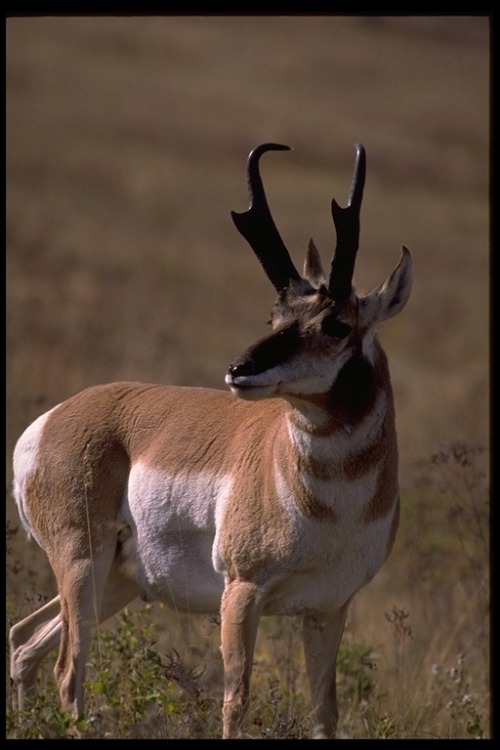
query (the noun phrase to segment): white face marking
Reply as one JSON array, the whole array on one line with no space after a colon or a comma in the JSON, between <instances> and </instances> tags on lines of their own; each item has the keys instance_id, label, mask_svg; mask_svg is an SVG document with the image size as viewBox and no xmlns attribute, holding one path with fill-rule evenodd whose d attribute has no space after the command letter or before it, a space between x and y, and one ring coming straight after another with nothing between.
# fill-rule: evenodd
<instances>
[{"instance_id":1,"label":"white face marking","mask_svg":"<svg viewBox=\"0 0 500 750\"><path fill-rule=\"evenodd\" d=\"M353 354L349 348L333 357L308 358L299 356L296 360L291 363L290 367L282 366L284 371L284 382L283 393L298 394L319 394L327 392L332 386L340 371Z\"/></svg>"}]
</instances>

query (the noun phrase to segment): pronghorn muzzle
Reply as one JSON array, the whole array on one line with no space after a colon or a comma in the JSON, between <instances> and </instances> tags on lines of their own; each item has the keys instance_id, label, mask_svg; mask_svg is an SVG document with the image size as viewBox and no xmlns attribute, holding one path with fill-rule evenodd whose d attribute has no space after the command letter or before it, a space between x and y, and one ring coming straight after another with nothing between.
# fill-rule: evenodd
<instances>
[{"instance_id":1,"label":"pronghorn muzzle","mask_svg":"<svg viewBox=\"0 0 500 750\"><path fill-rule=\"evenodd\" d=\"M300 343L298 323L295 321L276 330L269 335L261 339L251 346L241 355L234 360L229 366L226 381L231 386L238 389L275 385L274 378L267 379L263 376L288 361L296 351Z\"/></svg>"}]
</instances>

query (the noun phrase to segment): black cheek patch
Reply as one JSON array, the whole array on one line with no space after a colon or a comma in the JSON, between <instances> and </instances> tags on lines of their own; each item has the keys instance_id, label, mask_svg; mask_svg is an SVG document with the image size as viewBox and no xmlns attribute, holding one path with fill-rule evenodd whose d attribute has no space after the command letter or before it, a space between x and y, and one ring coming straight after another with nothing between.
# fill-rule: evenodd
<instances>
[{"instance_id":1,"label":"black cheek patch","mask_svg":"<svg viewBox=\"0 0 500 750\"><path fill-rule=\"evenodd\" d=\"M362 354L354 354L341 370L338 375L330 393L330 405L338 419L349 424L354 424L362 420L373 406L377 390L375 380L374 368Z\"/></svg>"}]
</instances>

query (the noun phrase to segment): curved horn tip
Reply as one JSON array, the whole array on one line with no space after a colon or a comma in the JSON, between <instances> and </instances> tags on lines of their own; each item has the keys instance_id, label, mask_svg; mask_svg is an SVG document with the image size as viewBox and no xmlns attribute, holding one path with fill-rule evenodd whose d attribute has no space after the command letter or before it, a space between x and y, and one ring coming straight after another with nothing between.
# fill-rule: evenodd
<instances>
[{"instance_id":1,"label":"curved horn tip","mask_svg":"<svg viewBox=\"0 0 500 750\"><path fill-rule=\"evenodd\" d=\"M364 171L366 167L366 152L364 146L360 143L355 144L356 153L355 164L356 168L360 168Z\"/></svg>"},{"instance_id":2,"label":"curved horn tip","mask_svg":"<svg viewBox=\"0 0 500 750\"><path fill-rule=\"evenodd\" d=\"M249 155L249 160L260 156L264 153L269 150L292 150L291 147L283 144L273 143L271 142L258 145L251 151Z\"/></svg>"},{"instance_id":3,"label":"curved horn tip","mask_svg":"<svg viewBox=\"0 0 500 750\"><path fill-rule=\"evenodd\" d=\"M361 167L364 170L366 163L366 153L365 148L362 143L355 143L354 148L356 149L355 166L357 168Z\"/></svg>"},{"instance_id":4,"label":"curved horn tip","mask_svg":"<svg viewBox=\"0 0 500 750\"><path fill-rule=\"evenodd\" d=\"M366 152L364 146L360 143L355 143L354 146L356 151L355 162L355 171L358 172L360 171L364 173L366 169Z\"/></svg>"}]
</instances>

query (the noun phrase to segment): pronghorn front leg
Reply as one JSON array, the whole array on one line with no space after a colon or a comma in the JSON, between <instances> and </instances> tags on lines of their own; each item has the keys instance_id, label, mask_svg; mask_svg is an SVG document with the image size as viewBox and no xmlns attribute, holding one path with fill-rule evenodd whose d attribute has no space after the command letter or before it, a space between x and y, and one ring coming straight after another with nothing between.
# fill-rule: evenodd
<instances>
[{"instance_id":1,"label":"pronghorn front leg","mask_svg":"<svg viewBox=\"0 0 500 750\"><path fill-rule=\"evenodd\" d=\"M338 650L345 624L349 602L344 607L337 611L330 613L321 613L314 615L308 615L303 618L303 640L306 665L311 688L315 724L313 738L318 739L335 738L338 720L338 711L336 689L336 662Z\"/></svg>"},{"instance_id":2,"label":"pronghorn front leg","mask_svg":"<svg viewBox=\"0 0 500 750\"><path fill-rule=\"evenodd\" d=\"M263 605L262 591L254 584L239 580L228 583L223 593L221 609L221 648L224 670L223 739L237 738L248 707L249 687L252 670L254 649L257 631Z\"/></svg>"}]
</instances>

